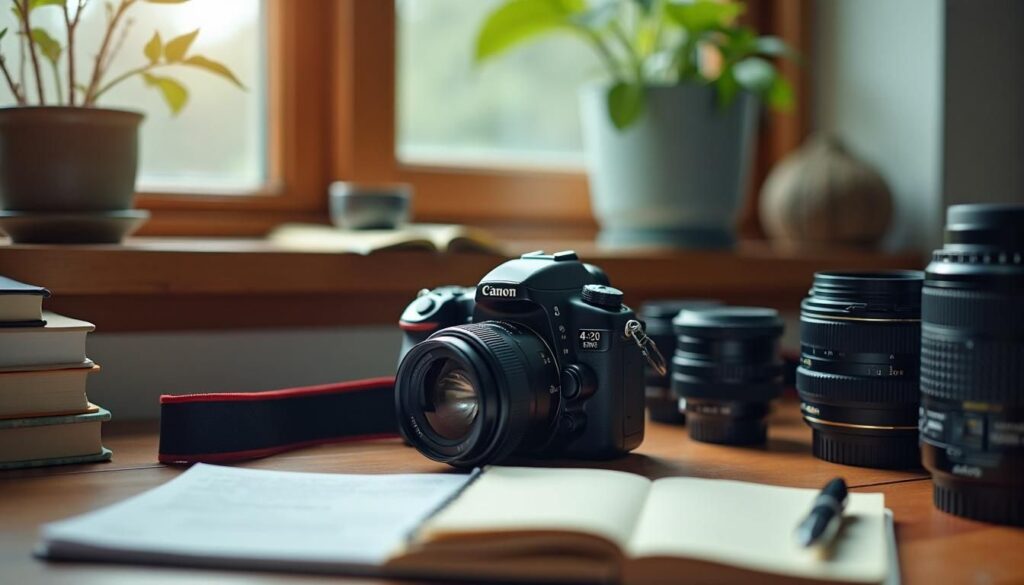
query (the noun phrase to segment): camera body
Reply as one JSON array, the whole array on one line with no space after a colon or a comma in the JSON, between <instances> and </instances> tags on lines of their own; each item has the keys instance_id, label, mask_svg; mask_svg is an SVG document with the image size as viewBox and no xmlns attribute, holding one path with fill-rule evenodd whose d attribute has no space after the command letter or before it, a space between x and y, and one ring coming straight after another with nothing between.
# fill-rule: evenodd
<instances>
[{"instance_id":1,"label":"camera body","mask_svg":"<svg viewBox=\"0 0 1024 585\"><path fill-rule=\"evenodd\" d=\"M622 292L608 286L608 279L598 267L581 263L573 251L548 255L536 251L500 265L484 277L470 297L470 289L443 287L423 293L404 311L400 323L405 335L396 386L399 421L404 437L427 455L460 467L488 463L512 454L597 459L618 456L635 448L642 442L644 431L644 358L636 342L626 334L626 324L637 317L622 301ZM429 345L452 335L478 335L495 355L513 351L497 341L486 341L494 333L539 339L537 345L519 344L532 398L528 399L531 428L514 448L492 451L492 458L459 460L462 453L456 448L454 457L439 457L423 444L432 442L422 420L417 421L415 396L424 392L415 380L416 362L429 361ZM519 364L492 362L490 369L518 370ZM527 389L509 388L513 394ZM517 402L515 397L496 399ZM480 332L483 325L491 332Z\"/></svg>"}]
</instances>

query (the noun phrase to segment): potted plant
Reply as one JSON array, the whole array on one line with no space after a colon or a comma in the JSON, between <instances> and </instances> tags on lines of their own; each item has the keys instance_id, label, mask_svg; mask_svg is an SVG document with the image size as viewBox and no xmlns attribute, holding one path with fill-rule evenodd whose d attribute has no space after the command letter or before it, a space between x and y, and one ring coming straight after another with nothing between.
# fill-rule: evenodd
<instances>
[{"instance_id":1,"label":"potted plant","mask_svg":"<svg viewBox=\"0 0 1024 585\"><path fill-rule=\"evenodd\" d=\"M120 0L106 3L106 26L94 60L86 71L77 70L76 53L82 50L76 43L76 33L89 0L11 0L11 9L18 23L16 29L0 29L0 73L16 103L13 107L0 108L0 210L0 227L17 242L116 242L148 217L144 211L132 210L138 157L138 128L144 117L140 112L101 108L97 104L110 89L134 77L160 92L173 114L180 112L188 100L188 90L178 81L162 72L175 67L196 67L221 77L242 88L242 84L226 65L189 51L200 30L165 40L156 31L144 46L139 65L114 75L110 69L126 30L134 24L128 13L141 1L157 4L179 4L188 0ZM40 11L60 10L64 26L58 34L36 25ZM19 44L26 67L15 67L7 58L11 44Z\"/></svg>"},{"instance_id":2,"label":"potted plant","mask_svg":"<svg viewBox=\"0 0 1024 585\"><path fill-rule=\"evenodd\" d=\"M568 33L591 45L603 61L609 81L581 89L581 114L588 160L592 205L601 229L599 241L612 246L669 245L692 247L729 247L735 241L735 224L747 177L759 100L781 109L791 108L792 90L769 59L791 55L788 47L778 37L760 36L752 29L736 23L745 6L738 2L707 0L680 2L665 0L507 0L490 13L480 29L474 54L479 63L518 45L552 33Z\"/></svg>"}]
</instances>

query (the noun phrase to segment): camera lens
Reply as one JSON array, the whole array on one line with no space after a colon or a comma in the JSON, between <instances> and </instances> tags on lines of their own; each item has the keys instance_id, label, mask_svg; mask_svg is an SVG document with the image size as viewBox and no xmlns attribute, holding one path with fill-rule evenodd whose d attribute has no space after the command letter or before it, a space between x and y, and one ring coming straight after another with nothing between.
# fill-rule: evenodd
<instances>
[{"instance_id":1,"label":"camera lens","mask_svg":"<svg viewBox=\"0 0 1024 585\"><path fill-rule=\"evenodd\" d=\"M801 304L801 357L796 379L804 420L813 430L813 453L817 458L841 464L880 468L908 468L920 465L917 428L921 290L924 274L918 271L885 271L881 272L816 272L810 294Z\"/></svg>"},{"instance_id":2,"label":"camera lens","mask_svg":"<svg viewBox=\"0 0 1024 585\"><path fill-rule=\"evenodd\" d=\"M641 305L639 313L640 317L645 323L646 333L656 344L663 355L671 356L675 350L676 341L672 321L684 309L694 310L722 305L719 301L708 299L678 299L650 301ZM673 393L671 387L671 373L661 375L648 365L645 369L645 388L646 404L651 419L657 422L676 424L683 424L686 418L679 406L679 401Z\"/></svg>"},{"instance_id":3,"label":"camera lens","mask_svg":"<svg viewBox=\"0 0 1024 585\"><path fill-rule=\"evenodd\" d=\"M935 253L928 267L922 296L921 417L922 461L934 479L934 504L943 511L977 520L1024 526L1024 301L1024 205L959 205L948 208L945 245Z\"/></svg>"},{"instance_id":4,"label":"camera lens","mask_svg":"<svg viewBox=\"0 0 1024 585\"><path fill-rule=\"evenodd\" d=\"M757 444L766 441L766 416L769 411L769 402L781 393L782 365L778 355L778 342L783 330L783 323L775 309L749 307L721 307L681 311L674 321L677 343L672 362L672 387L676 396L685 399L685 416L690 437L698 441L728 444Z\"/></svg>"},{"instance_id":5,"label":"camera lens","mask_svg":"<svg viewBox=\"0 0 1024 585\"><path fill-rule=\"evenodd\" d=\"M550 437L557 409L559 378L556 363L547 344L534 332L518 324L494 321L444 328L412 348L400 364L396 378L396 407L401 432L410 443L426 456L459 467L472 467L500 461L519 449L527 450L546 441Z\"/></svg>"}]
</instances>

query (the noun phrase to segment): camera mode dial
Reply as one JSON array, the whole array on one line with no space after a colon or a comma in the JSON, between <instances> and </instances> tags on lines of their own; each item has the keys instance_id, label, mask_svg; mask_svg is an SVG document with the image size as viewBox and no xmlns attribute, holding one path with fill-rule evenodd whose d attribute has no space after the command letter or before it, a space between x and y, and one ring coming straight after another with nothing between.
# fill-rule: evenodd
<instances>
[{"instance_id":1,"label":"camera mode dial","mask_svg":"<svg viewBox=\"0 0 1024 585\"><path fill-rule=\"evenodd\" d=\"M604 285L589 284L584 286L581 295L584 302L592 306L612 311L620 311L624 295L621 291L613 287Z\"/></svg>"}]
</instances>

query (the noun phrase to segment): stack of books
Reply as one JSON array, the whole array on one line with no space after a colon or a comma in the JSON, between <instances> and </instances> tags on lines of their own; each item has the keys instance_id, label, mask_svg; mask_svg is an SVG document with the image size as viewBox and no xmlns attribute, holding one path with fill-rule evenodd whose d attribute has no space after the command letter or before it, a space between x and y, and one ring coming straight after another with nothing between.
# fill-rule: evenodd
<instances>
[{"instance_id":1,"label":"stack of books","mask_svg":"<svg viewBox=\"0 0 1024 585\"><path fill-rule=\"evenodd\" d=\"M111 418L109 412L89 402L86 395L86 382L89 374L99 370L98 366L86 357L86 337L95 327L90 323L43 311L42 300L50 295L46 289L22 283L0 276L0 469L22 468L109 460L112 453L101 444L101 424Z\"/></svg>"}]
</instances>

